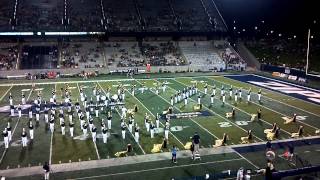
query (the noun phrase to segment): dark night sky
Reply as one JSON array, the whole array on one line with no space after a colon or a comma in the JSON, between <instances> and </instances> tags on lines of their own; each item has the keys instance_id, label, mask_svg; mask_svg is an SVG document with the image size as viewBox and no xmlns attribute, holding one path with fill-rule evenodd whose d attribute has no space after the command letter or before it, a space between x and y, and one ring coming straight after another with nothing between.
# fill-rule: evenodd
<instances>
[{"instance_id":1,"label":"dark night sky","mask_svg":"<svg viewBox=\"0 0 320 180\"><path fill-rule=\"evenodd\" d=\"M261 27L261 21L264 20L265 22L264 26L268 29L271 29L277 32L285 34L302 34L300 33L306 34L309 27L313 27L314 29L313 21L316 20L318 25L320 24L320 16L319 10L315 9L320 7L316 5L316 0L215 0L229 27L231 30L233 27L233 20L236 20L236 26L240 28L246 28L246 31L249 26L252 30L256 26Z\"/></svg>"}]
</instances>

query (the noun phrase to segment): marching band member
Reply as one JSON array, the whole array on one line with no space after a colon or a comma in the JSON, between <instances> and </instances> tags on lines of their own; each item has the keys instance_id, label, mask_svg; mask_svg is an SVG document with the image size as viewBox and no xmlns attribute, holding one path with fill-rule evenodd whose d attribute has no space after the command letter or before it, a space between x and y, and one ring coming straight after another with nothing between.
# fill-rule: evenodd
<instances>
[{"instance_id":1,"label":"marching band member","mask_svg":"<svg viewBox=\"0 0 320 180\"><path fill-rule=\"evenodd\" d=\"M23 130L21 134L22 144L23 147L26 147L27 145L27 133L25 132L25 128L23 128Z\"/></svg>"},{"instance_id":2,"label":"marching band member","mask_svg":"<svg viewBox=\"0 0 320 180\"><path fill-rule=\"evenodd\" d=\"M34 136L34 127L32 123L32 119L30 119L29 122L28 128L29 126L30 139L33 140Z\"/></svg>"}]
</instances>

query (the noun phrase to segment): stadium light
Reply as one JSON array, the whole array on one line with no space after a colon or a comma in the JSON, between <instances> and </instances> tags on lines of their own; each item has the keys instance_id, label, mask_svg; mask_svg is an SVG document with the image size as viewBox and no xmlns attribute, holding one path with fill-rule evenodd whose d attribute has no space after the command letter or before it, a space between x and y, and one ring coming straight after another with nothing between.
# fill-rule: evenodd
<instances>
[{"instance_id":1,"label":"stadium light","mask_svg":"<svg viewBox=\"0 0 320 180\"><path fill-rule=\"evenodd\" d=\"M298 36L294 35L294 37L293 35L294 39Z\"/></svg>"},{"instance_id":2,"label":"stadium light","mask_svg":"<svg viewBox=\"0 0 320 180\"><path fill-rule=\"evenodd\" d=\"M270 32L272 35L274 31L272 30Z\"/></svg>"},{"instance_id":3,"label":"stadium light","mask_svg":"<svg viewBox=\"0 0 320 180\"><path fill-rule=\"evenodd\" d=\"M259 27L255 26L255 30L259 29L257 28Z\"/></svg>"},{"instance_id":4,"label":"stadium light","mask_svg":"<svg viewBox=\"0 0 320 180\"><path fill-rule=\"evenodd\" d=\"M313 39L314 37L315 36L311 35L310 38Z\"/></svg>"},{"instance_id":5,"label":"stadium light","mask_svg":"<svg viewBox=\"0 0 320 180\"><path fill-rule=\"evenodd\" d=\"M283 35L280 33L279 36L280 37Z\"/></svg>"},{"instance_id":6,"label":"stadium light","mask_svg":"<svg viewBox=\"0 0 320 180\"><path fill-rule=\"evenodd\" d=\"M236 30L236 27L234 25L233 29Z\"/></svg>"},{"instance_id":7,"label":"stadium light","mask_svg":"<svg viewBox=\"0 0 320 180\"><path fill-rule=\"evenodd\" d=\"M247 30L243 29L242 31L245 32Z\"/></svg>"}]
</instances>

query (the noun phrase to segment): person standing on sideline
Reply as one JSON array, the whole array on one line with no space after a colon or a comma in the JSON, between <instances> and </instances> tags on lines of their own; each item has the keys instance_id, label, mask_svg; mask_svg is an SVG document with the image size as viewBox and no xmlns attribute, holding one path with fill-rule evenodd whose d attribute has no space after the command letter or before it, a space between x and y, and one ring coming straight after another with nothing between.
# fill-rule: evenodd
<instances>
[{"instance_id":1,"label":"person standing on sideline","mask_svg":"<svg viewBox=\"0 0 320 180\"><path fill-rule=\"evenodd\" d=\"M193 141L194 147L194 151L195 153L199 153L200 139L200 137L196 131L192 139Z\"/></svg>"},{"instance_id":2,"label":"person standing on sideline","mask_svg":"<svg viewBox=\"0 0 320 180\"><path fill-rule=\"evenodd\" d=\"M172 161L173 163L177 163L177 159L176 155L177 151L176 147L173 145L172 152Z\"/></svg>"},{"instance_id":3,"label":"person standing on sideline","mask_svg":"<svg viewBox=\"0 0 320 180\"><path fill-rule=\"evenodd\" d=\"M49 180L50 167L48 163L46 161L43 166L44 174L44 178L45 180Z\"/></svg>"}]
</instances>

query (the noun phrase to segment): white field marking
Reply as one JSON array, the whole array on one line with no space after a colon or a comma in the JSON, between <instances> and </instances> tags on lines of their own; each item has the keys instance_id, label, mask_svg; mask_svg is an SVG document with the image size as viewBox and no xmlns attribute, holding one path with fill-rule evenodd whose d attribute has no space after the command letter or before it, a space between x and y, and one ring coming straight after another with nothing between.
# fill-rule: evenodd
<instances>
[{"instance_id":1,"label":"white field marking","mask_svg":"<svg viewBox=\"0 0 320 180\"><path fill-rule=\"evenodd\" d=\"M52 161L52 151L53 137L53 133L49 132L51 133L50 142L50 146L49 159L49 165L51 165Z\"/></svg>"},{"instance_id":2,"label":"white field marking","mask_svg":"<svg viewBox=\"0 0 320 180\"><path fill-rule=\"evenodd\" d=\"M137 143L134 139L134 141L139 147L143 153L143 154L147 154L146 153L142 147L138 141ZM107 93L106 92L99 82L97 82L97 83L104 93L106 96ZM135 138L132 132L129 131L130 134L132 135L133 139ZM119 115L120 116L121 116L117 108L116 110ZM128 129L128 126L126 122L125 124Z\"/></svg>"},{"instance_id":3,"label":"white field marking","mask_svg":"<svg viewBox=\"0 0 320 180\"><path fill-rule=\"evenodd\" d=\"M19 117L12 132L12 138L16 130L17 126L20 121L20 119ZM0 160L0 164L1 164L5 155L7 151L7 149L5 149L2 155ZM27 102L29 100L32 90L31 90L29 95L27 99ZM13 86L10 87L10 88L11 89Z\"/></svg>"},{"instance_id":4,"label":"white field marking","mask_svg":"<svg viewBox=\"0 0 320 180\"><path fill-rule=\"evenodd\" d=\"M100 155L97 147L96 142L93 142L96 152L97 157L100 161ZM77 84L77 88L80 94L80 90L78 82Z\"/></svg>"},{"instance_id":5,"label":"white field marking","mask_svg":"<svg viewBox=\"0 0 320 180\"><path fill-rule=\"evenodd\" d=\"M284 94L277 91L268 89L263 87L257 86L254 85L246 82L239 81L239 82L247 84L255 87L260 87L258 88L264 89L268 91L270 91L274 93L274 92L280 95L288 97L290 99L296 100L300 100L307 103L312 103L310 104L320 106L319 104L316 104L302 99L287 95L288 94ZM320 115L313 113L304 109L299 108L289 104L283 102L269 97L267 96L262 96L265 98L270 100L271 101L275 101L284 105L289 106L293 108L297 109L310 114L314 115L318 117L320 117ZM216 81L222 84L231 85L226 83L225 83L215 79L211 79L214 81ZM241 87L234 86L233 87L239 88ZM252 94L256 94L258 93L252 92ZM244 90L244 91L248 92L245 90Z\"/></svg>"},{"instance_id":6,"label":"white field marking","mask_svg":"<svg viewBox=\"0 0 320 180\"><path fill-rule=\"evenodd\" d=\"M28 101L33 91L33 89L31 89L29 94L27 98L27 102Z\"/></svg>"},{"instance_id":7,"label":"white field marking","mask_svg":"<svg viewBox=\"0 0 320 180\"><path fill-rule=\"evenodd\" d=\"M251 114L243 110L238 108L239 107L233 106L233 105L226 102L224 103L226 104L236 109L237 109L242 112L250 116L251 116ZM272 126L272 124L268 122L263 120L264 119L259 119L266 124L267 124L271 126ZM177 82L183 85L187 86L186 84L179 81L180 80L174 80ZM290 135L291 135L291 133L283 129L280 130L282 131ZM214 97L214 99L216 99L220 101L222 101L218 98ZM202 92L204 92L199 89L198 91ZM204 105L208 110L210 108L208 108ZM216 88L220 90L222 89L218 88ZM212 85L207 85L210 86Z\"/></svg>"},{"instance_id":8,"label":"white field marking","mask_svg":"<svg viewBox=\"0 0 320 180\"><path fill-rule=\"evenodd\" d=\"M49 161L49 166L51 164L52 160L52 147L53 133L51 133L50 140L50 146ZM54 86L54 90L56 94L55 94L57 97L57 85L55 82Z\"/></svg>"},{"instance_id":9,"label":"white field marking","mask_svg":"<svg viewBox=\"0 0 320 180\"><path fill-rule=\"evenodd\" d=\"M272 109L263 105L256 103L252 101L249 101L252 103L265 108L269 110L274 112L283 116L287 116L286 117L288 116L282 113ZM300 123L315 129L320 129L316 127L301 121L297 121L299 122L300 122ZM225 83L224 83L220 81L216 81L221 83L227 85L230 85ZM313 114L313 113L306 111L301 109L301 110L311 114ZM282 104L287 105L287 104L282 103ZM315 115L319 117L320 117L319 115ZM272 102L272 98L268 98L271 99ZM291 107L295 108L294 106ZM245 90L244 90L245 92L247 91ZM279 102L281 103L280 100ZM213 81L215 81L214 79ZM235 87L234 85L233 87ZM291 106L290 104L289 106Z\"/></svg>"},{"instance_id":10,"label":"white field marking","mask_svg":"<svg viewBox=\"0 0 320 180\"><path fill-rule=\"evenodd\" d=\"M87 83L94 82L92 83L99 82L112 82L117 81L115 82L127 81L142 80L146 80L148 79L140 78L134 79L130 78L132 79L118 79L100 80L84 80L70 81L66 81L48 82L42 82L34 83L36 82L30 83L12 83L12 85L19 86L25 86L34 84L37 85L45 85L58 84L75 83ZM202 76L196 76L198 77L202 77L206 78L211 77L221 77L221 75L206 75ZM156 79L175 79L173 78L166 78L163 77L159 78ZM9 86L6 84L0 84L0 88L2 86ZM253 75L251 74L245 74L248 75ZM183 78L182 76L181 78Z\"/></svg>"},{"instance_id":11,"label":"white field marking","mask_svg":"<svg viewBox=\"0 0 320 180\"><path fill-rule=\"evenodd\" d=\"M96 176L91 176L79 178L72 179L74 180L77 179L88 179L104 177L115 176L120 175L131 174L144 172L153 171L163 170L170 169L180 168L185 167L196 166L210 164L215 164L219 163L228 162L244 160L243 158L237 158L235 159L231 159L218 161L206 162L200 163L196 163L181 165L173 166L169 166L158 168L147 169L132 171L123 172L119 173L115 173L102 175ZM69 180L71 180L70 178Z\"/></svg>"},{"instance_id":12,"label":"white field marking","mask_svg":"<svg viewBox=\"0 0 320 180\"><path fill-rule=\"evenodd\" d=\"M259 167L253 163L253 162L246 158L238 152L236 151L234 152L244 159L249 163L252 165L257 169L259 169Z\"/></svg>"},{"instance_id":13,"label":"white field marking","mask_svg":"<svg viewBox=\"0 0 320 180\"><path fill-rule=\"evenodd\" d=\"M66 81L48 82L42 82L34 83L36 82L30 83L12 83L12 85L19 86L25 86L34 84L37 85L45 85L58 84L75 83L82 83L99 82L112 82L117 81L115 82L123 81L127 81L142 80L146 80L148 79L140 78L134 79L130 78L132 79L118 79L100 80L84 80L70 81ZM222 75L206 75L202 76L196 76L198 77L202 77L206 78L211 77L222 77ZM156 79L173 79L175 78L171 78L160 77ZM0 88L2 86L8 86L10 85L4 84L0 84ZM251 74L241 74L244 75L253 75ZM183 78L182 76L181 78Z\"/></svg>"},{"instance_id":14,"label":"white field marking","mask_svg":"<svg viewBox=\"0 0 320 180\"><path fill-rule=\"evenodd\" d=\"M239 126L233 122L217 113L213 111L212 110L205 107L207 109L213 113L214 114L215 114L225 120L237 127L241 129L246 132L248 131L243 128ZM262 139L254 135L254 137L255 137L261 141L264 141ZM169 88L170 88L175 91L178 92L176 90L169 86ZM191 97L190 100L195 102L195 99L194 101Z\"/></svg>"},{"instance_id":15,"label":"white field marking","mask_svg":"<svg viewBox=\"0 0 320 180\"><path fill-rule=\"evenodd\" d=\"M216 139L220 139L218 137L205 128L200 124L193 119L191 118L187 118L189 119L196 124L202 129L208 133L212 136L216 138ZM168 101L160 95L157 96L159 97L165 101L169 104L171 103ZM181 112L182 112L181 109L175 106L175 108L179 110ZM150 91L155 94L157 94L151 90ZM141 82L138 81L138 83L142 84L141 83ZM167 87L171 88L170 86Z\"/></svg>"},{"instance_id":16,"label":"white field marking","mask_svg":"<svg viewBox=\"0 0 320 180\"><path fill-rule=\"evenodd\" d=\"M0 98L0 100L1 102L4 98L12 88L13 86L12 84L7 90L4 95Z\"/></svg>"},{"instance_id":17,"label":"white field marking","mask_svg":"<svg viewBox=\"0 0 320 180\"><path fill-rule=\"evenodd\" d=\"M292 83L279 80L266 77L254 74L251 75L256 76L258 77L267 79L279 82L286 84L292 85L298 87L314 91L319 92L320 92L320 90L319 90L312 88L307 87L296 84L294 84Z\"/></svg>"},{"instance_id":18,"label":"white field marking","mask_svg":"<svg viewBox=\"0 0 320 180\"><path fill-rule=\"evenodd\" d=\"M139 99L134 96L132 96L132 95L126 88L126 90L130 96L131 96L137 100L149 113L155 118L155 115L142 103ZM184 145L170 130L169 132L183 147ZM164 128L164 124L160 121L159 122Z\"/></svg>"}]
</instances>

